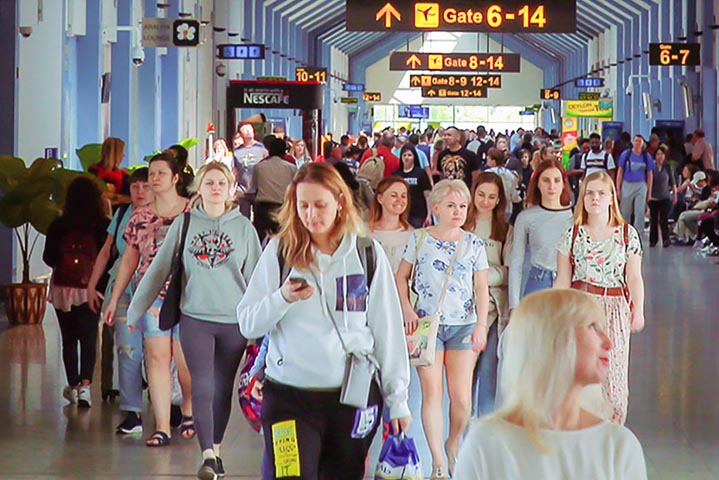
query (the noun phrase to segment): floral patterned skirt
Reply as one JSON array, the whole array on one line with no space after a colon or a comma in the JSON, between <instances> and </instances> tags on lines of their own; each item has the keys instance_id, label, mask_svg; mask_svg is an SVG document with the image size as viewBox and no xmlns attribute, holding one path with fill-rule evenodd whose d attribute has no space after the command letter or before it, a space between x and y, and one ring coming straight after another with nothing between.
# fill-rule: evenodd
<instances>
[{"instance_id":1,"label":"floral patterned skirt","mask_svg":"<svg viewBox=\"0 0 719 480\"><path fill-rule=\"evenodd\" d=\"M631 311L626 298L622 296L606 296L591 294L604 308L607 321L607 333L612 343L612 347L609 353L609 367L607 377L601 386L601 394L599 388L587 387L586 391L582 396L582 406L601 416L619 424L624 424L627 416L629 389L628 384Z\"/></svg>"}]
</instances>

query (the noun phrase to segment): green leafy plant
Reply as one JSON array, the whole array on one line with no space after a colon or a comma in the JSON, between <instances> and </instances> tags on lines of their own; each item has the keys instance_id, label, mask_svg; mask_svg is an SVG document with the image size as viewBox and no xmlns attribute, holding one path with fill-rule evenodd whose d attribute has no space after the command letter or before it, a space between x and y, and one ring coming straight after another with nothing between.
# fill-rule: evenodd
<instances>
[{"instance_id":1,"label":"green leafy plant","mask_svg":"<svg viewBox=\"0 0 719 480\"><path fill-rule=\"evenodd\" d=\"M38 158L28 168L21 158L0 155L0 223L14 230L18 240L22 258L22 283L30 283L30 259L40 233L47 234L50 225L60 213L67 185L83 173L64 169L58 160ZM38 233L31 238L31 225Z\"/></svg>"}]
</instances>

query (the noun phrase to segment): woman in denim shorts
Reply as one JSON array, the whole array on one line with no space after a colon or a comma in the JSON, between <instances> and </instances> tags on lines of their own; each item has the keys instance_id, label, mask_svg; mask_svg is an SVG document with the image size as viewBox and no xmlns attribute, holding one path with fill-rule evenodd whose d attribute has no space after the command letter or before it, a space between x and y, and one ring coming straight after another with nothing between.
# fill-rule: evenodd
<instances>
[{"instance_id":1,"label":"woman in denim shorts","mask_svg":"<svg viewBox=\"0 0 719 480\"><path fill-rule=\"evenodd\" d=\"M487 318L489 301L488 284L488 262L484 244L477 236L461 229L466 219L470 198L469 190L462 180L443 180L436 184L430 195L432 210L438 221L436 226L413 232L408 242L396 276L403 307L405 330L408 335L416 329L420 318L440 312L440 320L435 361L432 365L418 367L422 396L422 418L425 434L432 456L432 479L441 479L452 473L461 437L470 418L472 376L478 353L485 348L487 336ZM450 402L450 432L442 452L443 422L443 372L445 368ZM419 297L412 307L409 295L409 278L414 277L413 288ZM438 305L447 273L451 271L442 305Z\"/></svg>"}]
</instances>

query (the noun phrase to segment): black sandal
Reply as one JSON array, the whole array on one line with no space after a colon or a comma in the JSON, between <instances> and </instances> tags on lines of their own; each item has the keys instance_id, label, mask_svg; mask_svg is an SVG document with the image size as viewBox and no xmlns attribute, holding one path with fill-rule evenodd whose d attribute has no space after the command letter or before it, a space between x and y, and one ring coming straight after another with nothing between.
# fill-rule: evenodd
<instances>
[{"instance_id":1,"label":"black sandal","mask_svg":"<svg viewBox=\"0 0 719 480\"><path fill-rule=\"evenodd\" d=\"M146 447L162 447L170 445L170 438L168 434L162 431L157 430L146 441Z\"/></svg>"},{"instance_id":2,"label":"black sandal","mask_svg":"<svg viewBox=\"0 0 719 480\"><path fill-rule=\"evenodd\" d=\"M182 415L182 421L180 425L180 432L182 437L187 440L194 438L196 434L196 430L194 425L193 416L186 416Z\"/></svg>"}]
</instances>

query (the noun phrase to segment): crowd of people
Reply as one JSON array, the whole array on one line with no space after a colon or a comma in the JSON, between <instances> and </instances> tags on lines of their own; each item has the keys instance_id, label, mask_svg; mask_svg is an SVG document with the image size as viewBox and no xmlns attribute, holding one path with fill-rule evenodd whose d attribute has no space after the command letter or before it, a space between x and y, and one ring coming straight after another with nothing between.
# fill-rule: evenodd
<instances>
[{"instance_id":1,"label":"crowd of people","mask_svg":"<svg viewBox=\"0 0 719 480\"><path fill-rule=\"evenodd\" d=\"M262 346L252 371L257 377L252 394L262 403L261 420L265 437L262 478L363 479L370 443L385 418L385 433L404 433L419 414L431 456L432 479L501 477L582 478L647 478L640 444L625 427L629 394L628 365L631 333L644 329L644 286L641 269L645 210L650 210L649 246L670 244L669 222L673 218L679 243L701 242L712 255L719 247L716 220L719 186L710 146L699 129L679 164L672 148L640 135L605 144L597 133L580 142L565 170L555 132L517 130L506 134L449 127L417 132L389 130L323 144L323 154L313 160L303 139L287 139L281 127L258 142L253 125L242 123L230 149L221 139L196 173L188 166L188 151L176 145L152 157L148 166L128 173L120 168L125 143L108 137L93 173L110 185L104 192L84 176L68 188L63 212L50 229L43 258L54 269L49 294L60 324L67 383L62 393L68 401L89 409L99 320L103 319L102 400L111 398L113 350L118 360L120 408L125 416L115 431L123 435L143 432L143 389L146 376L155 424L146 446L170 446L174 427L184 439L198 438L202 459L197 478L213 480L225 474L220 449L229 420L236 378L248 341ZM435 322L433 360L418 367L422 412L411 412L408 406L410 374L407 340L421 324ZM444 438L443 412L444 384L449 392L449 435ZM461 443L472 415L481 416Z\"/></svg>"}]
</instances>

